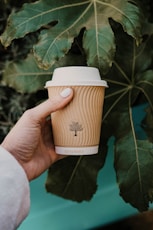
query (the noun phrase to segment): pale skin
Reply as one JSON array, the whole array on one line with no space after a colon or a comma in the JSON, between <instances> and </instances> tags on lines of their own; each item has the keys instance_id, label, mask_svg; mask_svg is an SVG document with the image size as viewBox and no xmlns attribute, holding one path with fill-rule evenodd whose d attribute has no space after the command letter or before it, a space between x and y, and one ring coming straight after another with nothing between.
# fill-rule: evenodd
<instances>
[{"instance_id":1,"label":"pale skin","mask_svg":"<svg viewBox=\"0 0 153 230\"><path fill-rule=\"evenodd\" d=\"M4 148L14 156L26 172L27 177L29 181L39 176L55 162L63 157L63 156L56 154L54 148L51 129L51 121L46 119L50 114L65 107L65 106L69 104L73 97L73 93L72 89L68 88L66 93L60 94L51 99L49 99L37 106L33 108L28 110L24 113L16 124L8 134L3 141L1 145Z\"/></svg>"}]
</instances>

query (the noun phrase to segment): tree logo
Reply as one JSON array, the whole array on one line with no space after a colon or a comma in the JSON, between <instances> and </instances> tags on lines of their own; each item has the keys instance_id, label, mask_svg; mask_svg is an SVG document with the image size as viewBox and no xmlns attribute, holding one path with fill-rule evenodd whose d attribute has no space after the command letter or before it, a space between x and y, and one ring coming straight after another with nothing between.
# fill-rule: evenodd
<instances>
[{"instance_id":1,"label":"tree logo","mask_svg":"<svg viewBox=\"0 0 153 230\"><path fill-rule=\"evenodd\" d=\"M76 122L72 121L72 122L69 127L70 127L70 131L74 131L74 136L77 136L78 131L82 131L83 129L81 124L78 123L80 122Z\"/></svg>"}]
</instances>

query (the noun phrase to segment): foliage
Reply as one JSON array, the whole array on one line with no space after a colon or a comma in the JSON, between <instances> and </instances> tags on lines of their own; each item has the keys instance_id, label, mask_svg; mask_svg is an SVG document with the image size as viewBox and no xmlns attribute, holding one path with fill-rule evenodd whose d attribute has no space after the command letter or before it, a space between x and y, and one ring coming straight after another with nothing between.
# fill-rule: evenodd
<instances>
[{"instance_id":1,"label":"foliage","mask_svg":"<svg viewBox=\"0 0 153 230\"><path fill-rule=\"evenodd\" d=\"M2 48L4 56L0 64L3 69L3 74L2 83L12 87L22 93L35 93L42 89L46 80L50 79L52 73L55 68L60 66L81 65L95 66L100 70L102 78L108 81L109 87L106 91L102 126L99 153L94 156L72 157L62 160L52 166L49 170L46 185L47 191L54 193L65 198L77 201L90 200L97 188L96 181L99 170L103 167L107 153L107 146L109 138L115 136L114 149L114 164L117 180L122 198L140 211L147 210L153 199L153 183L152 179L153 157L153 53L153 46L152 5L151 1L103 0L59 0L55 1L47 0L40 0L38 1L22 1L19 5L10 1L4 1L2 5L3 17L3 24L6 24L6 28L2 27L2 33L0 39L2 44L6 49ZM141 131L137 131L133 117L133 107L142 104L146 105L145 115L144 119L140 121L139 127ZM6 17L9 13L8 21L6 23ZM11 6L14 4L13 10L7 5Z\"/></svg>"}]
</instances>

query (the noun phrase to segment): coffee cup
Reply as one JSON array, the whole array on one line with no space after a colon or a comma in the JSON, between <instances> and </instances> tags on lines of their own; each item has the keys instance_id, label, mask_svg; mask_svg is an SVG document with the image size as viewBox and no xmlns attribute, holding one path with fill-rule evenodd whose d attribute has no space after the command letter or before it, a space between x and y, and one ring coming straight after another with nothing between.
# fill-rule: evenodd
<instances>
[{"instance_id":1,"label":"coffee cup","mask_svg":"<svg viewBox=\"0 0 153 230\"><path fill-rule=\"evenodd\" d=\"M45 88L47 88L49 98L51 98L58 94L66 88L72 88L74 92L74 96L71 102L67 106L62 109L51 114L51 120L56 154L69 155L90 155L98 153L98 149L99 145L102 120L103 105L104 101L105 89L108 86L106 81L102 80L98 69L94 67L78 66L71 66L69 67L64 67L56 68L53 73L52 80L46 82Z\"/></svg>"}]
</instances>

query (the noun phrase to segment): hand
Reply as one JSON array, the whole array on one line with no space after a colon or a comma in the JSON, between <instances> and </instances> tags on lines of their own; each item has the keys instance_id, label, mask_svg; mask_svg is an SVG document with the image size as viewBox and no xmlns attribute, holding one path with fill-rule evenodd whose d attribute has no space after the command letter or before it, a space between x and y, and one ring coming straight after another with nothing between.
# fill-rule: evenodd
<instances>
[{"instance_id":1,"label":"hand","mask_svg":"<svg viewBox=\"0 0 153 230\"><path fill-rule=\"evenodd\" d=\"M29 180L31 180L37 177L42 173L56 161L62 158L62 156L56 154L54 148L51 130L50 119L48 122L46 118L53 112L57 110L61 109L69 103L73 96L73 92L71 88L66 88L68 89L62 91L61 94L51 99L49 99L41 104L33 108L26 111L5 138L1 145L15 157L19 162L24 169L26 173Z\"/></svg>"}]
</instances>

